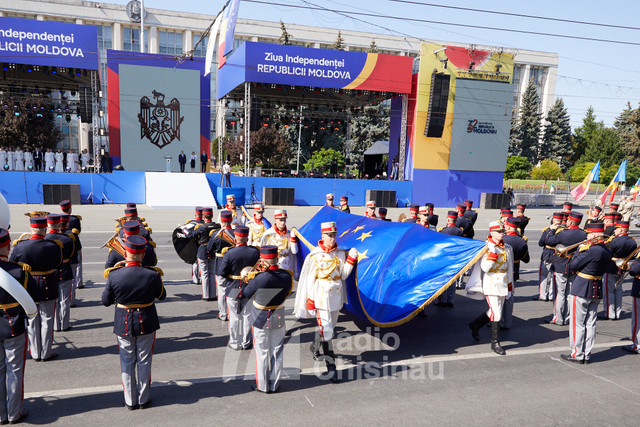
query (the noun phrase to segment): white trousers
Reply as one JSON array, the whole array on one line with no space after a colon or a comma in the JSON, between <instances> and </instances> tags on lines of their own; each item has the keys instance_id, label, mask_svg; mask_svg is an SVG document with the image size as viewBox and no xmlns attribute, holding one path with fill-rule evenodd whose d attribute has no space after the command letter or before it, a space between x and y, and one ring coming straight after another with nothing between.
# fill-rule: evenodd
<instances>
[{"instance_id":1,"label":"white trousers","mask_svg":"<svg viewBox=\"0 0 640 427\"><path fill-rule=\"evenodd\" d=\"M316 309L316 318L318 323L320 336L322 341L329 341L333 339L334 335L334 329L338 319L339 311L331 311L319 309Z\"/></svg>"},{"instance_id":2,"label":"white trousers","mask_svg":"<svg viewBox=\"0 0 640 427\"><path fill-rule=\"evenodd\" d=\"M489 308L487 312L487 315L492 322L500 322L502 318L502 314L504 303L506 296L497 296L487 295L485 297L487 301Z\"/></svg>"}]
</instances>

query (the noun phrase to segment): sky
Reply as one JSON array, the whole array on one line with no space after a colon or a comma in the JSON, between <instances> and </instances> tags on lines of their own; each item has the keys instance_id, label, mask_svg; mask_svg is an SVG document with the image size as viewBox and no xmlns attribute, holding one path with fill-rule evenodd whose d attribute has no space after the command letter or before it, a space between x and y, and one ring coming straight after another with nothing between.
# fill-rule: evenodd
<instances>
[{"instance_id":1,"label":"sky","mask_svg":"<svg viewBox=\"0 0 640 427\"><path fill-rule=\"evenodd\" d=\"M610 3L591 0L562 0L510 1L496 0L488 2L453 0L357 0L274 0L258 3L247 0L240 0L239 18L258 19L295 24L321 26L332 32L339 29L417 37L426 40L436 40L552 52L557 53L559 57L556 97L562 98L570 116L572 129L581 125L588 106L593 106L597 119L610 127L630 101L632 108L637 108L640 101L640 23L637 19L640 8L636 0L620 0ZM145 7L215 15L227 0L191 0L180 2L173 0L144 0ZM597 41L464 27L460 25L476 25L499 29L507 29L608 40ZM373 13L384 17L361 16L357 15L346 16L331 12L281 6L274 3L296 6L312 6L340 10L347 15L351 12ZM404 21L388 17L417 18L456 25ZM487 10L504 13L497 14L455 9L451 7ZM553 18L553 20L503 15L505 13ZM129 0L100 0L107 3L126 4ZM558 21L559 19L601 24L595 25ZM450 6L445 8L432 5Z\"/></svg>"}]
</instances>

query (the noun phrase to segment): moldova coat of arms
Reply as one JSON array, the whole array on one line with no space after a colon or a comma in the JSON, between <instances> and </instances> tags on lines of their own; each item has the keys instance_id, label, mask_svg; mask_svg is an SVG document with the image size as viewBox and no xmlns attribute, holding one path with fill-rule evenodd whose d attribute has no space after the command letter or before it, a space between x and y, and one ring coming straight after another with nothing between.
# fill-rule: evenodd
<instances>
[{"instance_id":1,"label":"moldova coat of arms","mask_svg":"<svg viewBox=\"0 0 640 427\"><path fill-rule=\"evenodd\" d=\"M140 101L140 113L138 117L140 124L141 135L140 139L146 138L155 145L161 148L169 144L175 139L180 140L180 126L184 120L184 117L180 117L180 102L174 97L167 106L164 103L165 94L155 91L151 91L156 101L154 105L147 96L143 96Z\"/></svg>"}]
</instances>

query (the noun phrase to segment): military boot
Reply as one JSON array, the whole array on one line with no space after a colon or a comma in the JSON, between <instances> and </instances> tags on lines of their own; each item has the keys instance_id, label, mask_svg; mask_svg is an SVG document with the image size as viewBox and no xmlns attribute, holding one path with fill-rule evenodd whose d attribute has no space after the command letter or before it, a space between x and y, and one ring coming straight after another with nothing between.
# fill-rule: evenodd
<instances>
[{"instance_id":1,"label":"military boot","mask_svg":"<svg viewBox=\"0 0 640 427\"><path fill-rule=\"evenodd\" d=\"M501 346L499 340L499 322L491 322L491 349L496 353L500 355L504 355L506 354L505 350Z\"/></svg>"},{"instance_id":2,"label":"military boot","mask_svg":"<svg viewBox=\"0 0 640 427\"><path fill-rule=\"evenodd\" d=\"M309 350L311 351L314 360L319 361L321 358L320 350L321 348L321 342L320 333L316 331L313 343L310 345Z\"/></svg>"},{"instance_id":3,"label":"military boot","mask_svg":"<svg viewBox=\"0 0 640 427\"><path fill-rule=\"evenodd\" d=\"M331 341L321 341L323 356L328 372L328 378L332 383L336 383L341 382L337 375L337 371L335 361L335 356L332 345Z\"/></svg>"},{"instance_id":4,"label":"military boot","mask_svg":"<svg viewBox=\"0 0 640 427\"><path fill-rule=\"evenodd\" d=\"M479 341L479 332L480 328L481 328L490 321L489 317L485 314L487 313L483 313L479 316L467 326L472 330L472 337L477 341Z\"/></svg>"}]
</instances>

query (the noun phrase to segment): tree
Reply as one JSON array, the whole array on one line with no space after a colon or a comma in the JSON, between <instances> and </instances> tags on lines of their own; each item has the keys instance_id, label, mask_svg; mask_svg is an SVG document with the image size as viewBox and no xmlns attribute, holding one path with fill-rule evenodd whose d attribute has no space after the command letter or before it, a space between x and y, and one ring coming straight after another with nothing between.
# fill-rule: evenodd
<instances>
[{"instance_id":1,"label":"tree","mask_svg":"<svg viewBox=\"0 0 640 427\"><path fill-rule=\"evenodd\" d=\"M527 159L526 157L520 156L511 156L507 158L506 170L504 175L506 179L524 179L528 178L532 167L531 163Z\"/></svg>"},{"instance_id":2,"label":"tree","mask_svg":"<svg viewBox=\"0 0 640 427\"><path fill-rule=\"evenodd\" d=\"M333 46L333 49L336 50L344 51L346 47L344 43L344 39L342 38L341 31L339 30L336 41L335 42Z\"/></svg>"},{"instance_id":3,"label":"tree","mask_svg":"<svg viewBox=\"0 0 640 427\"><path fill-rule=\"evenodd\" d=\"M549 111L547 115L547 123L545 130L540 152L540 158L547 158L555 160L564 172L571 166L570 159L572 152L572 140L570 122L569 116L562 99L558 98L553 106Z\"/></svg>"},{"instance_id":4,"label":"tree","mask_svg":"<svg viewBox=\"0 0 640 427\"><path fill-rule=\"evenodd\" d=\"M378 48L376 43L375 40L372 40L368 50L369 53L376 53L378 52Z\"/></svg>"},{"instance_id":5,"label":"tree","mask_svg":"<svg viewBox=\"0 0 640 427\"><path fill-rule=\"evenodd\" d=\"M575 163L579 161L584 161L582 158L596 131L604 127L604 122L597 122L593 107L589 105L585 116L583 119L583 125L574 130L573 154L571 158L571 162Z\"/></svg>"},{"instance_id":6,"label":"tree","mask_svg":"<svg viewBox=\"0 0 640 427\"><path fill-rule=\"evenodd\" d=\"M16 105L15 111L19 112L19 115L15 115L13 111L4 112L4 117L0 116L0 146L4 146L14 148L27 146L31 148L39 147L45 150L49 148L55 149L63 137L60 129L56 127L54 119L54 113L47 107L35 110L31 107L37 107L25 101L13 101L5 98L4 102L8 105Z\"/></svg>"},{"instance_id":7,"label":"tree","mask_svg":"<svg viewBox=\"0 0 640 427\"><path fill-rule=\"evenodd\" d=\"M344 171L345 163L345 158L339 151L332 149L327 149L323 148L314 153L310 161L304 164L304 170L316 170L328 173L330 172L331 163L335 161L337 164L337 170L340 172Z\"/></svg>"},{"instance_id":8,"label":"tree","mask_svg":"<svg viewBox=\"0 0 640 427\"><path fill-rule=\"evenodd\" d=\"M369 148L377 141L389 141L390 115L390 109L382 104L377 105L365 106L354 115L352 121L351 145L350 150L352 159L357 159Z\"/></svg>"},{"instance_id":9,"label":"tree","mask_svg":"<svg viewBox=\"0 0 640 427\"><path fill-rule=\"evenodd\" d=\"M554 179L559 179L562 175L561 169L559 164L549 159L542 160L540 165L533 168L531 172L532 178L537 179L549 180Z\"/></svg>"},{"instance_id":10,"label":"tree","mask_svg":"<svg viewBox=\"0 0 640 427\"><path fill-rule=\"evenodd\" d=\"M273 128L264 127L257 131L250 133L250 166L253 167L258 164L268 168L284 168L288 166L291 157L290 152L289 145L283 134ZM223 144L223 148L230 157L232 165L239 165L244 163L244 142L238 138L229 137L224 139Z\"/></svg>"},{"instance_id":11,"label":"tree","mask_svg":"<svg viewBox=\"0 0 640 427\"><path fill-rule=\"evenodd\" d=\"M569 169L568 174L571 178L571 182L580 182L583 180L596 164L595 162L584 162L575 165ZM599 181L601 182L603 181L600 177Z\"/></svg>"},{"instance_id":12,"label":"tree","mask_svg":"<svg viewBox=\"0 0 640 427\"><path fill-rule=\"evenodd\" d=\"M279 44L282 45L291 45L291 41L289 40L294 37L289 33L288 32L282 20L280 20L280 25L282 32L281 36L279 38Z\"/></svg>"},{"instance_id":13,"label":"tree","mask_svg":"<svg viewBox=\"0 0 640 427\"><path fill-rule=\"evenodd\" d=\"M616 119L614 123L614 129L619 138L622 150L628 158L629 165L640 167L640 122L637 121L640 119L640 113L638 109L633 110L630 103L627 103L627 107L622 112Z\"/></svg>"},{"instance_id":14,"label":"tree","mask_svg":"<svg viewBox=\"0 0 640 427\"><path fill-rule=\"evenodd\" d=\"M603 128L596 131L593 135L589 144L586 148L584 155L581 157L581 161L598 162L596 161L601 160L601 168L607 168L610 166L618 166L624 157L625 157L621 147L619 139L615 131L611 128Z\"/></svg>"},{"instance_id":15,"label":"tree","mask_svg":"<svg viewBox=\"0 0 640 427\"><path fill-rule=\"evenodd\" d=\"M523 96L518 119L518 133L520 140L520 155L525 156L533 164L537 163L539 159L539 145L541 124L540 101L534 82L531 79Z\"/></svg>"},{"instance_id":16,"label":"tree","mask_svg":"<svg viewBox=\"0 0 640 427\"><path fill-rule=\"evenodd\" d=\"M518 124L518 119L515 109L511 116L510 130L508 150L508 156L520 156L522 152L522 136L520 132L520 128Z\"/></svg>"}]
</instances>

